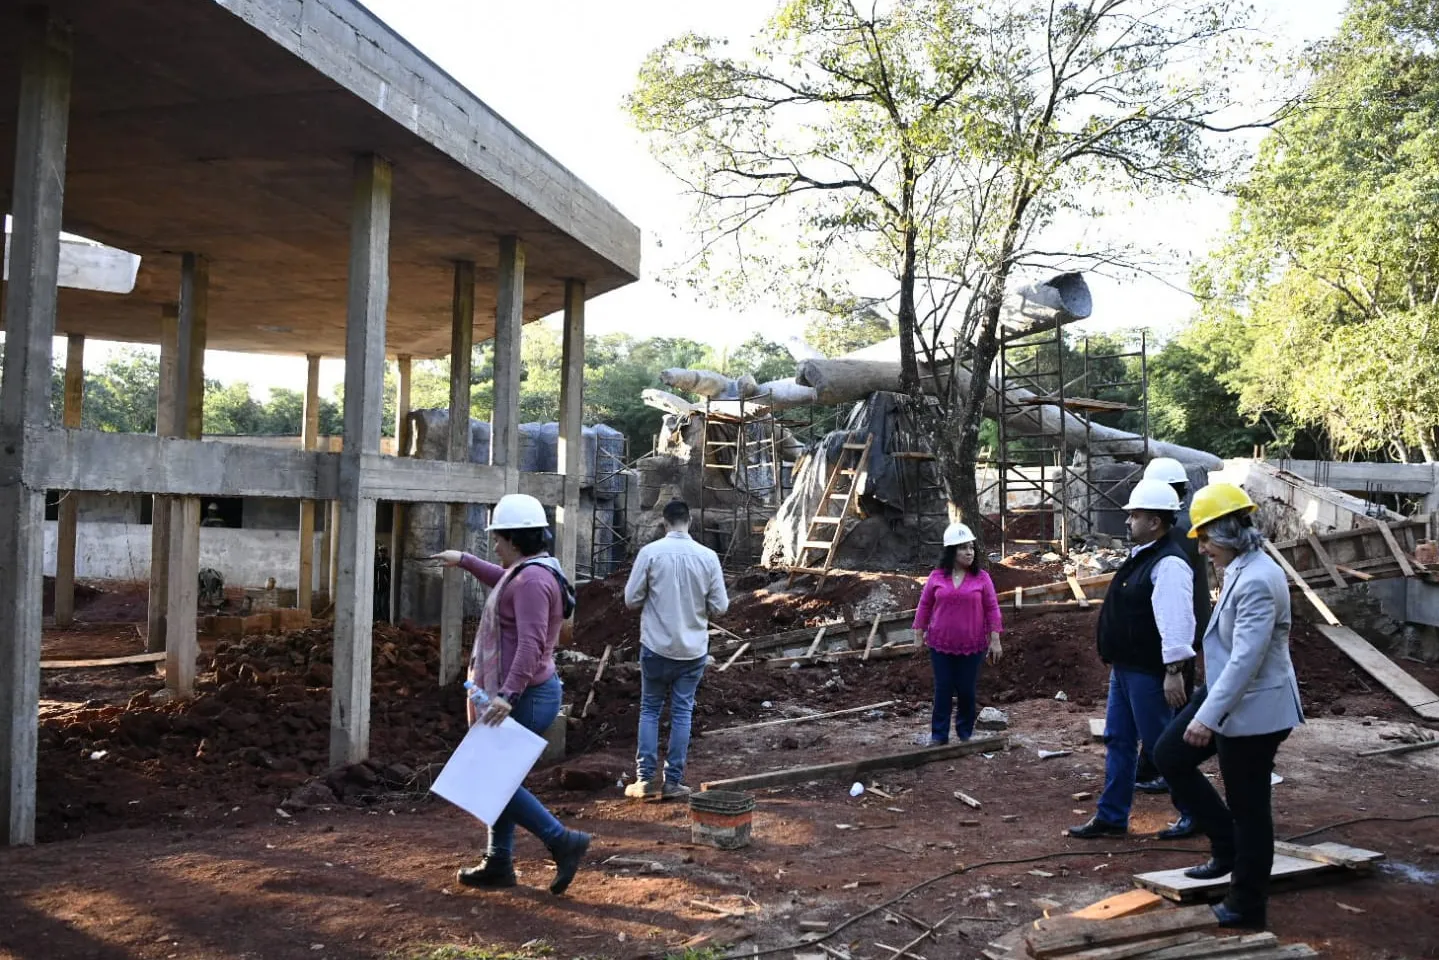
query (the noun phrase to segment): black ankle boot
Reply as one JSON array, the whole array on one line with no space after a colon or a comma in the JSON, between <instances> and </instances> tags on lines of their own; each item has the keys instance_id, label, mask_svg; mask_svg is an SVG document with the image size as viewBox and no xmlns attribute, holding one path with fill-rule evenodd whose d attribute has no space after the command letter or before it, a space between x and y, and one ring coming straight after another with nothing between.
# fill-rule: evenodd
<instances>
[{"instance_id":1,"label":"black ankle boot","mask_svg":"<svg viewBox=\"0 0 1439 960\"><path fill-rule=\"evenodd\" d=\"M1217 879L1232 872L1232 864L1212 858L1204 864L1183 870L1184 875L1189 878L1199 880L1210 880Z\"/></svg>"},{"instance_id":2,"label":"black ankle boot","mask_svg":"<svg viewBox=\"0 0 1439 960\"><path fill-rule=\"evenodd\" d=\"M1266 926L1266 918L1264 910L1241 912L1230 907L1224 903L1213 905L1212 909L1221 928L1259 930L1264 930Z\"/></svg>"},{"instance_id":3,"label":"black ankle boot","mask_svg":"<svg viewBox=\"0 0 1439 960\"><path fill-rule=\"evenodd\" d=\"M480 866L460 869L457 875L457 881L464 886L480 889L497 889L514 887L518 883L512 859L493 856L487 856Z\"/></svg>"},{"instance_id":4,"label":"black ankle boot","mask_svg":"<svg viewBox=\"0 0 1439 960\"><path fill-rule=\"evenodd\" d=\"M556 876L550 888L551 893L557 895L563 894L572 881L591 842L590 835L577 831L567 831L565 837L549 848L552 857L557 864Z\"/></svg>"}]
</instances>

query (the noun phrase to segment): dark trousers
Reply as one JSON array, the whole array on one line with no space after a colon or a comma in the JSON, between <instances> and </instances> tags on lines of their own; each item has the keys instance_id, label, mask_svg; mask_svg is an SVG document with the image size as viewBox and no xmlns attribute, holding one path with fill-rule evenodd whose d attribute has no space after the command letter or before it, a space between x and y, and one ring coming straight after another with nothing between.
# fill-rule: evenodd
<instances>
[{"instance_id":1,"label":"dark trousers","mask_svg":"<svg viewBox=\"0 0 1439 960\"><path fill-rule=\"evenodd\" d=\"M1207 696L1207 688L1200 688L1187 706L1175 718L1158 740L1153 759L1167 780L1175 803L1187 810L1210 840L1212 855L1217 861L1234 865L1226 906L1246 916L1264 916L1273 858L1274 831L1271 803L1271 776L1278 747L1288 737L1290 730L1252 736L1213 736L1209 745L1200 749L1184 743L1183 734ZM1228 806L1198 767L1217 753Z\"/></svg>"},{"instance_id":2,"label":"dark trousers","mask_svg":"<svg viewBox=\"0 0 1439 960\"><path fill-rule=\"evenodd\" d=\"M959 739L964 742L972 738L977 709L977 688L980 669L986 654L982 652L970 655L944 653L931 649L930 653L934 678L934 697L931 734L931 741L948 742L951 717ZM955 712L955 700L959 708Z\"/></svg>"}]
</instances>

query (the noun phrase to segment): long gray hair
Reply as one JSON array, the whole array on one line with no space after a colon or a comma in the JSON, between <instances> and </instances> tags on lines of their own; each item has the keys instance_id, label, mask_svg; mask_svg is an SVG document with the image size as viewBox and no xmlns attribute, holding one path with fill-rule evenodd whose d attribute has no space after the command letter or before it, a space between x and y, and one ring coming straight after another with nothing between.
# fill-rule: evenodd
<instances>
[{"instance_id":1,"label":"long gray hair","mask_svg":"<svg viewBox=\"0 0 1439 960\"><path fill-rule=\"evenodd\" d=\"M1253 526L1249 515L1230 514L1219 518L1204 526L1203 531L1209 541L1217 546L1242 554L1262 548L1264 538L1261 532Z\"/></svg>"}]
</instances>

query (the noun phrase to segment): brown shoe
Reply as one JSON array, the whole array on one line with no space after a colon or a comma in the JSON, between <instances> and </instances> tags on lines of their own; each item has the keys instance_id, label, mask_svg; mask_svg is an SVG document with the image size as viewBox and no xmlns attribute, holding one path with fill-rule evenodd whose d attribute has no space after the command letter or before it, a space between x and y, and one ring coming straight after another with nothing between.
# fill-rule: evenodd
<instances>
[{"instance_id":1,"label":"brown shoe","mask_svg":"<svg viewBox=\"0 0 1439 960\"><path fill-rule=\"evenodd\" d=\"M644 800L655 800L663 798L664 788L660 782L651 780L638 780L624 787L624 795L628 798Z\"/></svg>"}]
</instances>

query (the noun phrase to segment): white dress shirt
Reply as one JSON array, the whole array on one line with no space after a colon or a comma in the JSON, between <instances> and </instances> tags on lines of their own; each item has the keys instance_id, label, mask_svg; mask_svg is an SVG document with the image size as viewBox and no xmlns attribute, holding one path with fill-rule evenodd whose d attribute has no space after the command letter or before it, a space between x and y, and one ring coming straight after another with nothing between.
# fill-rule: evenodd
<instances>
[{"instance_id":1,"label":"white dress shirt","mask_svg":"<svg viewBox=\"0 0 1439 960\"><path fill-rule=\"evenodd\" d=\"M1152 567L1151 580L1153 587L1151 605L1162 643L1162 658L1165 665L1194 658L1195 653L1193 648L1196 622L1193 606L1194 588L1194 571L1186 559L1174 556L1165 556ZM1135 556L1162 540L1132 548L1130 556Z\"/></svg>"},{"instance_id":2,"label":"white dress shirt","mask_svg":"<svg viewBox=\"0 0 1439 960\"><path fill-rule=\"evenodd\" d=\"M729 605L722 569L716 552L696 542L686 533L676 531L642 548L637 556L625 589L625 603L631 610L644 606L641 621L641 644L652 652L673 660L693 660L708 655L708 618L724 614Z\"/></svg>"}]
</instances>

